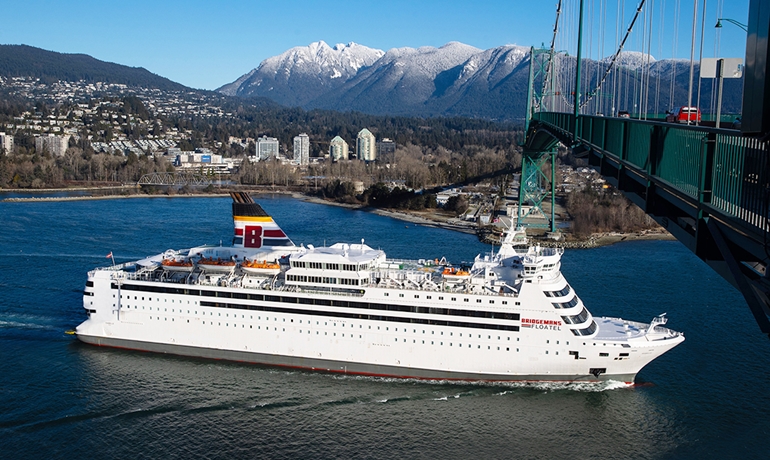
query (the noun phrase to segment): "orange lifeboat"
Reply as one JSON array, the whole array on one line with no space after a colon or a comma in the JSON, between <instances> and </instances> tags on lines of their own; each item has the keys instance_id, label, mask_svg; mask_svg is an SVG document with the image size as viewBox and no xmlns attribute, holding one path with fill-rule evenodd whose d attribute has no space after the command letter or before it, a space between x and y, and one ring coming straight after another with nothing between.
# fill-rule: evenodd
<instances>
[{"instance_id":1,"label":"orange lifeboat","mask_svg":"<svg viewBox=\"0 0 770 460\"><path fill-rule=\"evenodd\" d=\"M442 273L443 277L448 281L457 281L469 278L470 276L470 272L461 268L451 267L446 267Z\"/></svg>"},{"instance_id":2,"label":"orange lifeboat","mask_svg":"<svg viewBox=\"0 0 770 460\"><path fill-rule=\"evenodd\" d=\"M199 267L207 271L214 272L228 272L234 269L236 264L233 260L217 258L217 259L204 257L200 259L197 263Z\"/></svg>"},{"instance_id":3,"label":"orange lifeboat","mask_svg":"<svg viewBox=\"0 0 770 460\"><path fill-rule=\"evenodd\" d=\"M280 273L280 264L276 262L267 262L266 260L258 261L245 259L241 264L241 269L247 273L259 275L274 275Z\"/></svg>"},{"instance_id":4,"label":"orange lifeboat","mask_svg":"<svg viewBox=\"0 0 770 460\"><path fill-rule=\"evenodd\" d=\"M161 264L165 270L174 271L188 272L193 271L194 265L192 261L188 259L164 258L161 262Z\"/></svg>"}]
</instances>

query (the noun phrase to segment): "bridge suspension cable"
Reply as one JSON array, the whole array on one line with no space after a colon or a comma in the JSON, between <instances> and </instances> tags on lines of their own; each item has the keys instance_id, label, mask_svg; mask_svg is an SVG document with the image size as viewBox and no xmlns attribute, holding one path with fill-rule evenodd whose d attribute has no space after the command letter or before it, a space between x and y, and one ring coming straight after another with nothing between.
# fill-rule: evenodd
<instances>
[{"instance_id":1,"label":"bridge suspension cable","mask_svg":"<svg viewBox=\"0 0 770 460\"><path fill-rule=\"evenodd\" d=\"M554 26L553 33L547 60L546 69L540 94L543 95L548 94L549 82L550 84L553 70L553 64L557 34L559 29L559 21L561 13L562 1L559 0L557 5L556 18ZM529 58L534 60L534 55ZM537 108L540 109L540 101Z\"/></svg>"},{"instance_id":2,"label":"bridge suspension cable","mask_svg":"<svg viewBox=\"0 0 770 460\"><path fill-rule=\"evenodd\" d=\"M616 52L611 59L609 64L602 77L597 84L596 88L592 91L586 94L586 98L580 105L581 109L587 105L593 98L601 88L610 73L613 69L621 53L638 17L641 12L646 0L641 0L634 16Z\"/></svg>"}]
</instances>

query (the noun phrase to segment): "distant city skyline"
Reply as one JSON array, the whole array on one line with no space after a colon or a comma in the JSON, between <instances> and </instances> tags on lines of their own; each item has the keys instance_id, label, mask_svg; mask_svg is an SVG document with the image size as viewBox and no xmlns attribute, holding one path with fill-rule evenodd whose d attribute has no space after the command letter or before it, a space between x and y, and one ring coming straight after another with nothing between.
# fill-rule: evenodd
<instances>
[{"instance_id":1,"label":"distant city skyline","mask_svg":"<svg viewBox=\"0 0 770 460\"><path fill-rule=\"evenodd\" d=\"M100 60L147 69L154 73L193 88L212 90L235 80L267 59L291 48L322 40L331 45L353 42L385 51L400 47L441 46L453 40L482 49L489 49L508 44L527 46L549 45L554 24L557 0L550 2L483 0L472 2L426 0L420 1L357 2L347 5L336 2L303 0L282 2L238 1L207 2L196 0L114 2L80 1L44 2L40 0L12 1L0 0L0 10L13 13L0 29L0 44L24 44L62 53L84 53ZM635 37L628 42L627 51L642 51L641 31L650 30L653 40L649 47L650 54L658 59L673 57L689 59L692 24L693 0L678 0L667 2L647 2L650 20L640 17L635 27ZM585 0L587 16L608 18L603 34L599 25L590 24L584 34L584 56L596 58L601 53L611 56L617 36L625 32L639 1ZM747 24L748 0L724 2L707 2L703 57L717 55L716 18L721 16ZM745 53L745 32L726 22L720 32L719 57L743 57ZM560 30L576 36L574 16L577 0L565 1ZM617 4L622 8L623 24L615 26ZM679 8L679 28L672 27L676 4ZM561 50L573 46L563 41ZM370 20L360 21L361 15L366 15ZM697 29L700 34L701 21L698 17ZM605 47L598 45L603 37Z\"/></svg>"}]
</instances>

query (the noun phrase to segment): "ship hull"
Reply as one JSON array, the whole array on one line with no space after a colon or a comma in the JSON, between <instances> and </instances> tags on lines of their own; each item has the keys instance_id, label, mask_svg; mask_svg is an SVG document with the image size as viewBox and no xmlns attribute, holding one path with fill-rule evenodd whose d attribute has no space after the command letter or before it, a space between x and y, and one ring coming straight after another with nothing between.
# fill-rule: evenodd
<instances>
[{"instance_id":1,"label":"ship hull","mask_svg":"<svg viewBox=\"0 0 770 460\"><path fill-rule=\"evenodd\" d=\"M78 334L78 339L85 343L98 346L208 359L223 360L245 363L341 374L357 375L390 378L451 381L488 382L596 382L611 380L632 383L636 374L602 374L597 378L590 375L548 375L526 374L517 375L446 371L340 361L305 357L298 357L232 350L228 350L151 342Z\"/></svg>"}]
</instances>

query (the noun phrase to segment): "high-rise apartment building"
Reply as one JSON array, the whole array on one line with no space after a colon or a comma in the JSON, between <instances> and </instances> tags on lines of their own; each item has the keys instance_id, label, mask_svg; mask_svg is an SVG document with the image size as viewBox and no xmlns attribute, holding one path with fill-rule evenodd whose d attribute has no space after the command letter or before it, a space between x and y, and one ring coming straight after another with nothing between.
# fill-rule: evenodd
<instances>
[{"instance_id":1,"label":"high-rise apartment building","mask_svg":"<svg viewBox=\"0 0 770 460\"><path fill-rule=\"evenodd\" d=\"M339 136L335 136L330 143L329 152L332 161L348 160L349 156L349 147L347 142Z\"/></svg>"},{"instance_id":2,"label":"high-rise apartment building","mask_svg":"<svg viewBox=\"0 0 770 460\"><path fill-rule=\"evenodd\" d=\"M277 158L279 153L279 143L276 138L268 137L263 135L263 136L257 139L256 148L256 156L259 161L266 160L270 158Z\"/></svg>"},{"instance_id":3,"label":"high-rise apartment building","mask_svg":"<svg viewBox=\"0 0 770 460\"><path fill-rule=\"evenodd\" d=\"M11 153L13 149L14 143L14 137L4 132L0 132L0 153L3 153L7 155Z\"/></svg>"},{"instance_id":4,"label":"high-rise apartment building","mask_svg":"<svg viewBox=\"0 0 770 460\"><path fill-rule=\"evenodd\" d=\"M376 142L375 137L368 129L364 128L358 133L356 143L356 152L358 159L369 162L376 160Z\"/></svg>"},{"instance_id":5,"label":"high-rise apartment building","mask_svg":"<svg viewBox=\"0 0 770 460\"><path fill-rule=\"evenodd\" d=\"M53 156L62 157L68 148L70 136L69 135L59 136L52 134L35 136L35 147L38 154L43 153L45 150Z\"/></svg>"},{"instance_id":6,"label":"high-rise apartment building","mask_svg":"<svg viewBox=\"0 0 770 460\"><path fill-rule=\"evenodd\" d=\"M376 142L376 152L380 162L393 162L395 154L396 146L395 142L388 138L384 138L381 140Z\"/></svg>"},{"instance_id":7,"label":"high-rise apartment building","mask_svg":"<svg viewBox=\"0 0 770 460\"><path fill-rule=\"evenodd\" d=\"M294 159L295 162L300 165L309 165L309 158L310 144L309 137L306 133L302 133L297 136L295 136L293 141Z\"/></svg>"}]
</instances>

